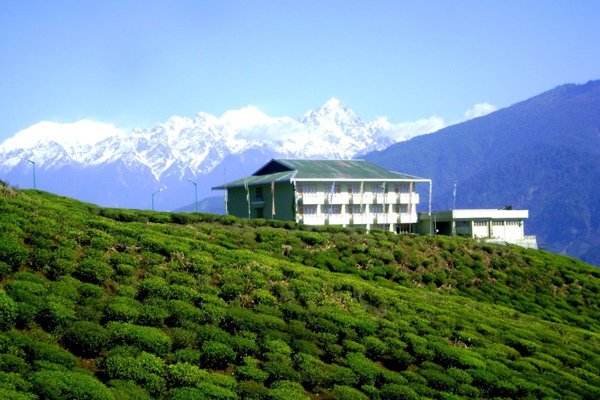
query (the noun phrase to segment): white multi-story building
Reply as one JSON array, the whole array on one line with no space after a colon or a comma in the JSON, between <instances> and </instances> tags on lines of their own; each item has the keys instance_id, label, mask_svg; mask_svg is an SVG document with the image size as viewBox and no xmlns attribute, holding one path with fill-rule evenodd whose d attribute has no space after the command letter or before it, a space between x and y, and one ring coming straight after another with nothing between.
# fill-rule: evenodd
<instances>
[{"instance_id":1,"label":"white multi-story building","mask_svg":"<svg viewBox=\"0 0 600 400\"><path fill-rule=\"evenodd\" d=\"M368 229L382 229L397 232L413 232L412 225L417 223L417 206L421 200L415 189L416 183L428 183L431 190L431 180L420 178L383 169L363 160L289 160L272 160L250 176L213 188L227 190L227 213L240 217L288 220L309 225L338 225L346 227L362 227Z\"/></svg>"}]
</instances>

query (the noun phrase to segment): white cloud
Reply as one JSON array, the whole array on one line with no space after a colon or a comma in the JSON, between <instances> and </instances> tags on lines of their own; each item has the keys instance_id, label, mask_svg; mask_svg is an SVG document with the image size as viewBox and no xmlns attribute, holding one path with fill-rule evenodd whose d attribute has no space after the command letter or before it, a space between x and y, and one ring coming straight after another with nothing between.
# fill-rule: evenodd
<instances>
[{"instance_id":1,"label":"white cloud","mask_svg":"<svg viewBox=\"0 0 600 400\"><path fill-rule=\"evenodd\" d=\"M443 118L436 116L432 116L433 117L419 119L414 121L409 121L397 123L391 123L384 117L380 117L373 121L373 124L381 128L384 135L396 141L402 141L407 140L413 137L437 131L443 128L447 125Z\"/></svg>"},{"instance_id":2,"label":"white cloud","mask_svg":"<svg viewBox=\"0 0 600 400\"><path fill-rule=\"evenodd\" d=\"M483 116L493 112L497 110L497 107L489 103L484 102L476 104L464 113L465 120L467 120Z\"/></svg>"},{"instance_id":3,"label":"white cloud","mask_svg":"<svg viewBox=\"0 0 600 400\"><path fill-rule=\"evenodd\" d=\"M2 147L7 149L14 148L22 148L27 149L32 148L41 143L46 143L52 141L57 143L65 147L74 147L84 145L92 145L108 137L115 136L120 136L124 133L112 124L88 120L81 120L71 123L61 123L46 121L42 121L20 131L13 136L2 143Z\"/></svg>"}]
</instances>

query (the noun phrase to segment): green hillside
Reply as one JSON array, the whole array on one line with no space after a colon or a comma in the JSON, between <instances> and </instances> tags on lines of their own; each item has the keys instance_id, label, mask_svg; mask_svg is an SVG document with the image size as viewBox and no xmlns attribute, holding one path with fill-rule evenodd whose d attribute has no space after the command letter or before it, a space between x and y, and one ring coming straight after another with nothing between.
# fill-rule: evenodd
<instances>
[{"instance_id":1,"label":"green hillside","mask_svg":"<svg viewBox=\"0 0 600 400\"><path fill-rule=\"evenodd\" d=\"M16 191L0 184L0 398L15 399L323 399L600 398L600 270L573 259L546 252L484 244L467 239L370 233L334 228L311 229L290 223L195 214L106 209L37 191Z\"/></svg>"},{"instance_id":2,"label":"green hillside","mask_svg":"<svg viewBox=\"0 0 600 400\"><path fill-rule=\"evenodd\" d=\"M407 141L397 143L381 151L366 154L365 158L381 167L433 179L433 209L466 208L499 208L510 204L516 209L529 209L530 217L526 223L526 232L536 236L540 245L557 253L567 254L600 267L600 193L597 183L600 177L600 80L579 85L571 84L563 85L521 102L487 115L444 128L433 134L419 136Z\"/></svg>"}]
</instances>

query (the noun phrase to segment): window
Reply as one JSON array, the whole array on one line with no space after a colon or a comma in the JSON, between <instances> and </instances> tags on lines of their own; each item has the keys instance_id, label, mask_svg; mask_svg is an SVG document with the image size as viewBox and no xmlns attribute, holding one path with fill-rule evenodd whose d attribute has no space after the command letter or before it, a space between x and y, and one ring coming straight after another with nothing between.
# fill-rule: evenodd
<instances>
[{"instance_id":1,"label":"window","mask_svg":"<svg viewBox=\"0 0 600 400\"><path fill-rule=\"evenodd\" d=\"M324 209L324 212L328 214L341 214L342 210L342 206L338 204L334 205L323 205Z\"/></svg>"},{"instance_id":2,"label":"window","mask_svg":"<svg viewBox=\"0 0 600 400\"><path fill-rule=\"evenodd\" d=\"M374 204L370 206L370 209L371 213L375 213L377 214L382 213L384 212L383 205L381 204Z\"/></svg>"},{"instance_id":3,"label":"window","mask_svg":"<svg viewBox=\"0 0 600 400\"><path fill-rule=\"evenodd\" d=\"M373 183L372 186L372 192L375 193L384 193L384 188L383 184L375 183Z\"/></svg>"},{"instance_id":4,"label":"window","mask_svg":"<svg viewBox=\"0 0 600 400\"><path fill-rule=\"evenodd\" d=\"M353 194L359 194L360 192L360 184L348 184L348 193Z\"/></svg>"},{"instance_id":5,"label":"window","mask_svg":"<svg viewBox=\"0 0 600 400\"><path fill-rule=\"evenodd\" d=\"M408 205L406 204L394 204L393 207L393 212L396 213L400 214L404 214L408 213Z\"/></svg>"},{"instance_id":6,"label":"window","mask_svg":"<svg viewBox=\"0 0 600 400\"><path fill-rule=\"evenodd\" d=\"M361 205L355 204L357 205L348 205L348 213L351 214L361 214Z\"/></svg>"},{"instance_id":7,"label":"window","mask_svg":"<svg viewBox=\"0 0 600 400\"><path fill-rule=\"evenodd\" d=\"M263 188L261 187L256 187L255 190L255 201L264 201L263 190ZM261 218L263 217L258 217Z\"/></svg>"},{"instance_id":8,"label":"window","mask_svg":"<svg viewBox=\"0 0 600 400\"><path fill-rule=\"evenodd\" d=\"M396 193L409 193L409 184L407 183L404 183L400 184L396 184L394 187L395 194Z\"/></svg>"},{"instance_id":9,"label":"window","mask_svg":"<svg viewBox=\"0 0 600 400\"><path fill-rule=\"evenodd\" d=\"M300 207L299 212L300 214L309 215L316 215L317 213L317 206L315 205L305 205Z\"/></svg>"},{"instance_id":10,"label":"window","mask_svg":"<svg viewBox=\"0 0 600 400\"><path fill-rule=\"evenodd\" d=\"M494 226L502 226L504 225L504 221L493 221L492 224ZM509 226L510 224L510 220L508 224Z\"/></svg>"},{"instance_id":11,"label":"window","mask_svg":"<svg viewBox=\"0 0 600 400\"><path fill-rule=\"evenodd\" d=\"M341 214L342 212L342 205L340 204L323 204L321 209L324 215L325 214Z\"/></svg>"},{"instance_id":12,"label":"window","mask_svg":"<svg viewBox=\"0 0 600 400\"><path fill-rule=\"evenodd\" d=\"M261 206L261 208L256 208L256 218L264 218L264 210Z\"/></svg>"},{"instance_id":13,"label":"window","mask_svg":"<svg viewBox=\"0 0 600 400\"><path fill-rule=\"evenodd\" d=\"M316 193L316 185L314 184L301 184L297 185L297 192L301 194L312 194Z\"/></svg>"},{"instance_id":14,"label":"window","mask_svg":"<svg viewBox=\"0 0 600 400\"><path fill-rule=\"evenodd\" d=\"M487 226L487 222L485 221L474 221L474 226L478 227L482 227Z\"/></svg>"}]
</instances>

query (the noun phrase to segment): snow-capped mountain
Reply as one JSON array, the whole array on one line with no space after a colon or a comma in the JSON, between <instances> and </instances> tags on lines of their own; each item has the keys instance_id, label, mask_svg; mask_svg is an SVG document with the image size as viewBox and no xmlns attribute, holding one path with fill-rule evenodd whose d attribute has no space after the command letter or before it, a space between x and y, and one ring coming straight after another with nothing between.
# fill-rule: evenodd
<instances>
[{"instance_id":1,"label":"snow-capped mountain","mask_svg":"<svg viewBox=\"0 0 600 400\"><path fill-rule=\"evenodd\" d=\"M211 195L210 186L248 174L273 157L347 159L370 151L383 149L394 142L388 135L389 123L380 119L365 122L338 100L333 98L317 109L307 112L300 119L271 117L252 106L226 112L220 117L201 112L193 118L175 116L149 129L138 129L125 133L109 124L85 121L69 124L42 122L20 132L0 145L0 178L22 187L31 187L31 168L35 167L38 178L38 188L107 206L148 208L151 194L165 188L156 198L157 209L171 209L193 201L193 189L188 180L198 183L198 198ZM34 166L25 160L34 160Z\"/></svg>"}]
</instances>

